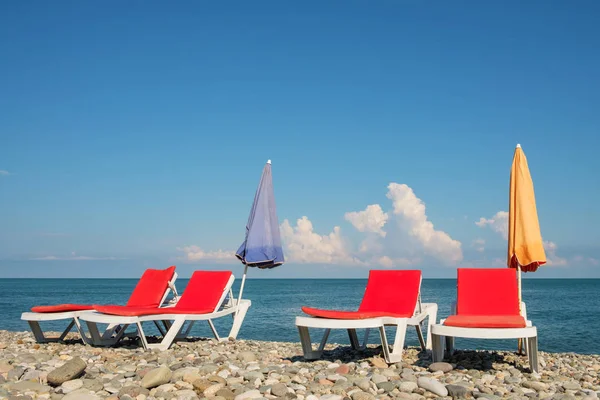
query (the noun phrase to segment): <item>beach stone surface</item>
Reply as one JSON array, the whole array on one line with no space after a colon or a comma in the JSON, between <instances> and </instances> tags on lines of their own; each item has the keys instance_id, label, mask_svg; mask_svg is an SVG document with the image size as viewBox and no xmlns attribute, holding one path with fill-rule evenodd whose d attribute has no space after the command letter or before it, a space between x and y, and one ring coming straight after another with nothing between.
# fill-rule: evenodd
<instances>
[{"instance_id":1,"label":"beach stone surface","mask_svg":"<svg viewBox=\"0 0 600 400\"><path fill-rule=\"evenodd\" d=\"M60 367L51 371L47 376L47 380L49 384L54 386L58 386L62 384L67 381L72 380L82 375L87 366L86 362L79 357L75 357L65 363Z\"/></svg>"},{"instance_id":2,"label":"beach stone surface","mask_svg":"<svg viewBox=\"0 0 600 400\"><path fill-rule=\"evenodd\" d=\"M404 350L402 362L388 364L383 360L381 345L370 345L366 349L352 350L348 345L328 344L321 359L311 361L303 360L300 342L292 343L240 340L219 342L215 340L195 338L175 343L168 351L144 351L135 338L126 339L115 348L85 347L75 334L70 334L65 342L37 344L30 332L0 332L0 342L7 345L0 349L0 398L12 399L77 400L239 400L262 399L303 400L403 400L462 399L568 400L575 399L598 400L600 389L600 355L589 355L540 353L540 370L537 374L530 371L527 358L511 352L457 351L442 363L432 363L430 354L411 347Z\"/></svg>"}]
</instances>

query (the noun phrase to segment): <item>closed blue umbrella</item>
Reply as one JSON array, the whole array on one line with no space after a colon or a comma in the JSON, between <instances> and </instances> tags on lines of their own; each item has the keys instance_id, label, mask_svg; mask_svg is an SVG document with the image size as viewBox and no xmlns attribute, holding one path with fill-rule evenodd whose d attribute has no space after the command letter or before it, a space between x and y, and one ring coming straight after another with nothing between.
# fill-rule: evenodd
<instances>
[{"instance_id":1,"label":"closed blue umbrella","mask_svg":"<svg viewBox=\"0 0 600 400\"><path fill-rule=\"evenodd\" d=\"M240 289L239 299L241 299L248 267L257 267L263 269L267 269L276 267L284 263L284 258L276 209L271 170L271 160L268 160L264 167L259 185L257 189L246 227L246 231L245 240L235 254L245 266L244 273Z\"/></svg>"}]
</instances>

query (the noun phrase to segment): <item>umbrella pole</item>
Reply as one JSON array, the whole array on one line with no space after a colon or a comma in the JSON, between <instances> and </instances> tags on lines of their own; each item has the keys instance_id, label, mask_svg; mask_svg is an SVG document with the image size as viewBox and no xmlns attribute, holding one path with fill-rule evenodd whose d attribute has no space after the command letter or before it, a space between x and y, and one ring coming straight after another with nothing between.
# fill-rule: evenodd
<instances>
[{"instance_id":1,"label":"umbrella pole","mask_svg":"<svg viewBox=\"0 0 600 400\"><path fill-rule=\"evenodd\" d=\"M242 295L246 278L247 271L248 267L249 266L245 265L244 273L242 279L241 285L237 302L236 307L236 317L237 315L239 310L239 306L242 298Z\"/></svg>"},{"instance_id":2,"label":"umbrella pole","mask_svg":"<svg viewBox=\"0 0 600 400\"><path fill-rule=\"evenodd\" d=\"M521 304L522 300L521 285L521 267L519 263L517 263L518 277L518 292L519 310L520 314L522 310L522 306ZM519 338L518 343L518 354L522 354L522 350L523 340Z\"/></svg>"}]
</instances>

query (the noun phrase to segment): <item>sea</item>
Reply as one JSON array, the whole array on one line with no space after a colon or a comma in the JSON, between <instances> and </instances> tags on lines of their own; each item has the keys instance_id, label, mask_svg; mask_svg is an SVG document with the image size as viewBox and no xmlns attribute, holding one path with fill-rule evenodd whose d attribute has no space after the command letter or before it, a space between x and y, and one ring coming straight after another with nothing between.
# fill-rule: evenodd
<instances>
[{"instance_id":1,"label":"sea","mask_svg":"<svg viewBox=\"0 0 600 400\"><path fill-rule=\"evenodd\" d=\"M301 306L348 310L357 309L364 291L367 280L355 279L247 279L243 297L253 301L237 338L272 341L299 342L298 330L295 326L295 317L303 315ZM523 298L527 305L528 317L538 329L539 350L550 352L571 352L585 354L600 354L600 279L523 279ZM28 331L28 324L20 319L21 313L29 310L32 306L65 303L100 304L125 304L138 279L0 279L0 330ZM422 284L422 301L438 303L438 319L448 316L451 304L456 297L456 279L425 279ZM456 339L456 348L491 350L516 350L517 340L486 340ZM192 336L210 337L212 333L206 322L195 323L191 333ZM349 344L346 331L331 331L329 343ZM231 325L231 318L226 317L214 321L221 336L226 336ZM63 322L44 322L43 329L61 331L67 325ZM407 345L415 346L419 343L415 330L410 327L406 337ZM178 279L176 285L179 292L184 292L187 279ZM369 343L380 343L377 332L372 332ZM312 337L314 343L320 340L320 332L316 329ZM237 296L240 280L234 286L234 292Z\"/></svg>"}]
</instances>

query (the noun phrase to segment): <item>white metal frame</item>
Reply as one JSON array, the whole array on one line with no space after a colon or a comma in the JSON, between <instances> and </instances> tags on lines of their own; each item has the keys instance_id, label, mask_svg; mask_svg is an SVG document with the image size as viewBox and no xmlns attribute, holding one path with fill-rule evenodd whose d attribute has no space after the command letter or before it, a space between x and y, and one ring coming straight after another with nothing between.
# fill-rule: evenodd
<instances>
[{"instance_id":1,"label":"white metal frame","mask_svg":"<svg viewBox=\"0 0 600 400\"><path fill-rule=\"evenodd\" d=\"M101 334L97 327L89 329L89 335L83 330L80 320L82 316L95 312L92 310L84 310L82 311L76 311L47 313L25 312L21 314L21 320L27 321L38 343L46 343L62 341L74 327L77 331L85 344L96 345L111 345L119 341L125 333L125 328L117 324L110 324ZM58 320L70 320L69 324L59 336L55 337L48 337L41 328L40 322ZM160 304L166 307L173 307L178 299L178 294L175 286L175 282L178 276L175 271L173 276L169 282L161 300ZM174 299L166 305L163 304L172 290L174 294Z\"/></svg>"},{"instance_id":2,"label":"white metal frame","mask_svg":"<svg viewBox=\"0 0 600 400\"><path fill-rule=\"evenodd\" d=\"M445 319L443 319L437 324L432 326L433 352L433 362L442 361L445 355L444 348L444 343L447 355L451 355L454 350L454 338L458 337L478 339L522 339L526 345L525 350L528 356L531 370L535 372L539 372L537 330L527 318L526 307L525 303L521 301L521 315L526 321L526 327L520 328L470 328L450 326L443 326ZM455 303L452 307L452 314L455 314Z\"/></svg>"},{"instance_id":3,"label":"white metal frame","mask_svg":"<svg viewBox=\"0 0 600 400\"><path fill-rule=\"evenodd\" d=\"M347 329L351 346L355 350L364 349L368 342L369 333L371 329L378 329L386 363L393 363L400 362L402 358L407 326L415 326L420 343L423 350L432 350L431 326L436 322L438 307L436 303L420 303L420 293L413 317L406 318L381 317L355 320L322 318L318 317L296 317L296 325L298 329L305 359L310 360L317 359L321 357L331 329ZM309 328L324 328L325 331L317 350L313 350ZM396 332L393 347L389 345L385 331L385 326L396 326ZM427 328L427 337L425 342L420 325L428 317ZM362 345L359 342L356 329L366 329Z\"/></svg>"},{"instance_id":4,"label":"white metal frame","mask_svg":"<svg viewBox=\"0 0 600 400\"><path fill-rule=\"evenodd\" d=\"M117 324L123 325L126 329L130 324L136 327L144 349L157 349L163 351L168 349L175 340L186 338L196 321L207 321L216 339L220 341L224 341L230 338L236 339L246 314L251 304L250 300L239 300L234 298L231 288L235 278L232 274L214 311L210 313L200 314L160 314L140 316L121 316L104 314L97 312L87 313L79 318L85 321L89 329L97 331L97 323L105 323L110 325ZM233 318L233 325L227 338L220 338L212 320L231 314ZM161 334L163 339L158 343L149 343L142 327L143 322L153 322ZM189 321L188 327L184 329L184 323Z\"/></svg>"}]
</instances>

